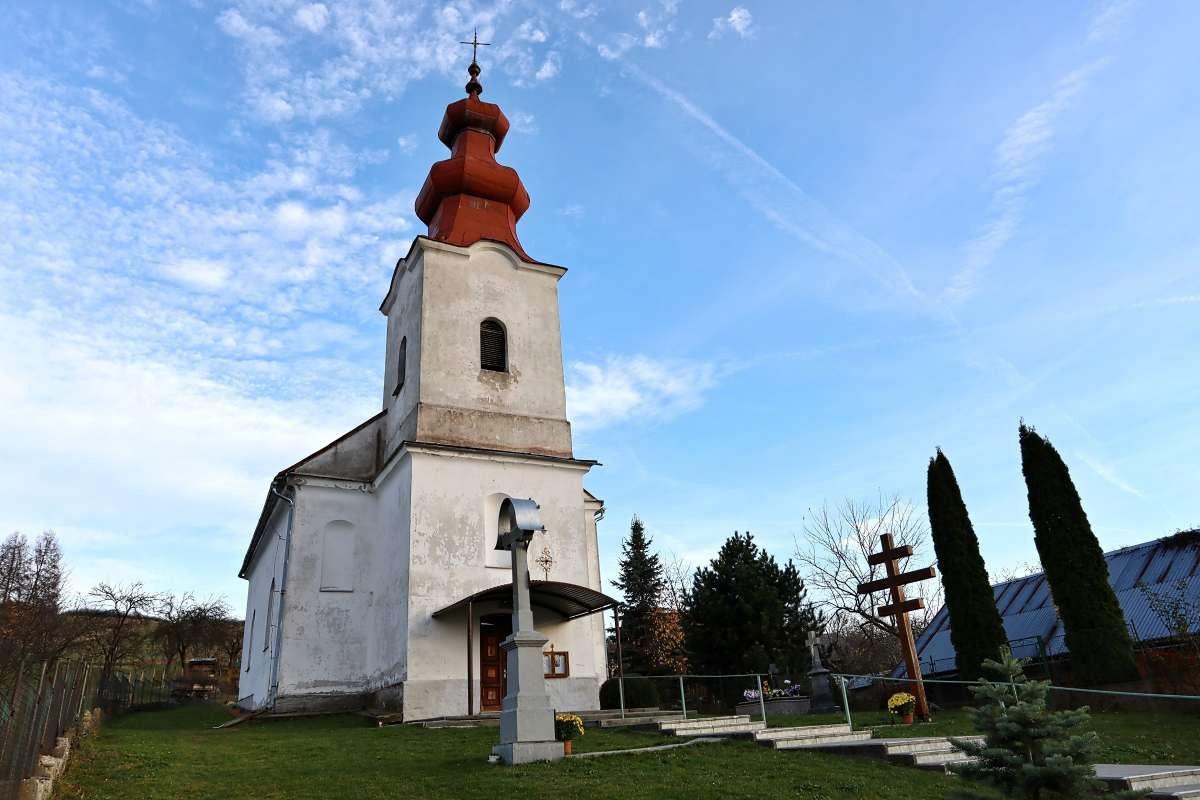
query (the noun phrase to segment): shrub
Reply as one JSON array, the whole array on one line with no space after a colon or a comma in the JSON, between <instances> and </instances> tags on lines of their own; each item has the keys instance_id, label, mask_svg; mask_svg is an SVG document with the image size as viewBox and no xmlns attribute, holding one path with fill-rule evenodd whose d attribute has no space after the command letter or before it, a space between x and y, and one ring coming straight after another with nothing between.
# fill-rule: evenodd
<instances>
[{"instance_id":1,"label":"shrub","mask_svg":"<svg viewBox=\"0 0 1200 800\"><path fill-rule=\"evenodd\" d=\"M625 708L643 708L658 707L660 703L659 694L653 680L634 675L626 675L624 681ZM620 708L620 691L617 678L609 678L601 687L599 695L601 709L615 709Z\"/></svg>"}]
</instances>

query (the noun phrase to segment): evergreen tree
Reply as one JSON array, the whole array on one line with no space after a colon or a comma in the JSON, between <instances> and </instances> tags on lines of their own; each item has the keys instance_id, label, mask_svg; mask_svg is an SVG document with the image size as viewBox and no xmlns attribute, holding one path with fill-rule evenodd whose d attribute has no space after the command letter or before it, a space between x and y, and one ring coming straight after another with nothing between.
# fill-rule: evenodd
<instances>
[{"instance_id":1,"label":"evergreen tree","mask_svg":"<svg viewBox=\"0 0 1200 800\"><path fill-rule=\"evenodd\" d=\"M636 515L632 518L629 537L622 544L622 555L618 563L619 577L612 583L623 593L624 601L620 607L622 648L628 672L647 674L652 668L652 652L656 649L653 641L654 629L653 623L664 587L661 563L657 555L650 550L652 539L646 535L643 522Z\"/></svg>"},{"instance_id":2,"label":"evergreen tree","mask_svg":"<svg viewBox=\"0 0 1200 800\"><path fill-rule=\"evenodd\" d=\"M1096 734L1079 730L1088 722L1088 709L1050 711L1047 707L1049 681L1027 681L1022 665L1005 645L999 661L988 659L983 666L998 676L999 682L984 680L970 689L980 704L971 713L975 729L985 737L984 743L952 739L954 745L977 760L953 768L963 777L993 786L1008 797L1036 800L1045 796L1068 798L1092 797L1103 789L1103 784L1093 776L1092 758L1096 744ZM959 793L960 797L978 797L967 790ZM1104 796L1109 797L1139 796L1135 793Z\"/></svg>"},{"instance_id":3,"label":"evergreen tree","mask_svg":"<svg viewBox=\"0 0 1200 800\"><path fill-rule=\"evenodd\" d=\"M1110 584L1106 562L1065 464L1050 442L1022 423L1019 432L1022 465L1028 492L1029 508L1040 559L1064 628L1066 646L1070 653L1075 683L1085 685L1133 680L1139 677L1131 642L1120 606Z\"/></svg>"},{"instance_id":4,"label":"evergreen tree","mask_svg":"<svg viewBox=\"0 0 1200 800\"><path fill-rule=\"evenodd\" d=\"M696 571L692 588L685 598L684 631L691 670L714 673L766 672L772 662L784 672L798 673L808 669L809 657L805 641L808 630L820 629L822 621L807 600L805 585L792 561L781 568L772 556L758 547L750 533L735 533L724 544L709 566Z\"/></svg>"},{"instance_id":5,"label":"evergreen tree","mask_svg":"<svg viewBox=\"0 0 1200 800\"><path fill-rule=\"evenodd\" d=\"M927 492L930 527L950 619L950 635L955 652L959 679L972 680L980 678L983 660L997 658L1007 639L975 534L950 462L939 448L929 464L927 478Z\"/></svg>"}]
</instances>

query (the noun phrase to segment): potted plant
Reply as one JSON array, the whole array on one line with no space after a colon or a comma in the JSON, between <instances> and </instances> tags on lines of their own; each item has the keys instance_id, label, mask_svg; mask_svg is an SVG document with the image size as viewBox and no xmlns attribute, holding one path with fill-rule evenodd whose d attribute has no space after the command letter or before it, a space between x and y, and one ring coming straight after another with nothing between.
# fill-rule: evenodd
<instances>
[{"instance_id":1,"label":"potted plant","mask_svg":"<svg viewBox=\"0 0 1200 800\"><path fill-rule=\"evenodd\" d=\"M556 739L563 742L565 755L571 755L573 748L573 740L584 734L584 724L582 718L575 714L564 714L555 714L555 725Z\"/></svg>"},{"instance_id":2,"label":"potted plant","mask_svg":"<svg viewBox=\"0 0 1200 800\"><path fill-rule=\"evenodd\" d=\"M901 724L910 725L913 723L913 715L915 711L916 703L916 699L913 695L906 692L897 692L888 699L887 705L889 712L894 716L898 717Z\"/></svg>"}]
</instances>

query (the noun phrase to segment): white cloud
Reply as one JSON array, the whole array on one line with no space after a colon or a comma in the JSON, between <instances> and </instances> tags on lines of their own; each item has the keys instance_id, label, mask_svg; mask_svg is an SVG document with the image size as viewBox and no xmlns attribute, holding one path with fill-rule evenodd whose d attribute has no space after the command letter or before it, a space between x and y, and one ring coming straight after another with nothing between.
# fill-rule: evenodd
<instances>
[{"instance_id":1,"label":"white cloud","mask_svg":"<svg viewBox=\"0 0 1200 800\"><path fill-rule=\"evenodd\" d=\"M288 239L306 239L310 237L336 237L345 229L347 221L345 210L340 206L333 206L314 210L310 210L305 204L295 201L287 201L277 206L274 216L275 227L280 234Z\"/></svg>"},{"instance_id":2,"label":"white cloud","mask_svg":"<svg viewBox=\"0 0 1200 800\"><path fill-rule=\"evenodd\" d=\"M542 43L547 41L550 36L543 25L534 19L524 21L514 32L514 37L520 40L535 43Z\"/></svg>"},{"instance_id":3,"label":"white cloud","mask_svg":"<svg viewBox=\"0 0 1200 800\"><path fill-rule=\"evenodd\" d=\"M574 427L579 430L596 429L631 420L669 419L697 408L703 403L705 396L716 384L721 371L716 364L681 361L659 360L640 355L628 356L610 356L601 364L578 361L570 364L566 388L568 413Z\"/></svg>"},{"instance_id":4,"label":"white cloud","mask_svg":"<svg viewBox=\"0 0 1200 800\"><path fill-rule=\"evenodd\" d=\"M538 130L534 114L518 110L507 113L511 126L511 131L522 134L536 134Z\"/></svg>"},{"instance_id":5,"label":"white cloud","mask_svg":"<svg viewBox=\"0 0 1200 800\"><path fill-rule=\"evenodd\" d=\"M356 114L365 104L395 101L411 82L432 74L462 77L468 52L459 44L465 33L477 27L481 40L493 43L480 52L486 76L496 69L512 77L513 84L525 86L554 76L558 68L557 57L548 53L553 31L540 17L526 18L519 25L512 19L526 7L506 0L485 0L477 3L453 2L431 9L415 2L380 2L376 0L341 0L336 4L232 0L232 6L218 17L218 28L239 42L247 115L284 128L297 121L313 122ZM500 38L497 32L513 32Z\"/></svg>"},{"instance_id":6,"label":"white cloud","mask_svg":"<svg viewBox=\"0 0 1200 800\"><path fill-rule=\"evenodd\" d=\"M400 152L407 155L415 151L418 145L419 140L416 134L407 134L397 138L397 146Z\"/></svg>"},{"instance_id":7,"label":"white cloud","mask_svg":"<svg viewBox=\"0 0 1200 800\"><path fill-rule=\"evenodd\" d=\"M1145 497L1144 493L1124 480L1118 473L1114 465L1080 451L1077 456L1085 465L1104 481L1126 493L1141 498Z\"/></svg>"},{"instance_id":8,"label":"white cloud","mask_svg":"<svg viewBox=\"0 0 1200 800\"><path fill-rule=\"evenodd\" d=\"M561 68L561 61L557 52L552 52L547 55L545 60L535 74L535 78L540 81L547 80L558 75Z\"/></svg>"},{"instance_id":9,"label":"white cloud","mask_svg":"<svg viewBox=\"0 0 1200 800\"><path fill-rule=\"evenodd\" d=\"M201 258L194 258L174 262L166 266L163 271L166 276L174 280L193 287L208 290L215 290L224 286L230 275L230 267L224 262Z\"/></svg>"},{"instance_id":10,"label":"white cloud","mask_svg":"<svg viewBox=\"0 0 1200 800\"><path fill-rule=\"evenodd\" d=\"M1092 43L1102 42L1113 38L1122 32L1134 5L1133 0L1108 0L1093 18L1089 26L1088 41Z\"/></svg>"},{"instance_id":11,"label":"white cloud","mask_svg":"<svg viewBox=\"0 0 1200 800\"><path fill-rule=\"evenodd\" d=\"M594 3L582 3L577 0L560 0L558 7L562 11L577 19L588 19L597 16L599 12L598 6Z\"/></svg>"},{"instance_id":12,"label":"white cloud","mask_svg":"<svg viewBox=\"0 0 1200 800\"><path fill-rule=\"evenodd\" d=\"M354 424L344 410L334 419L316 404L253 397L191 369L140 356L124 341L107 337L102 329L81 334L61 316L32 320L0 313L0 419L6 455L0 498L5 530L55 528L65 545L73 589L83 590L98 580L124 580L133 575L160 589L224 593L235 604L241 600L234 574L271 475L340 433L339 424ZM206 562L217 570L193 571L193 560L174 557L181 549L222 551L223 557ZM72 503L62 504L63 488L68 486Z\"/></svg>"},{"instance_id":13,"label":"white cloud","mask_svg":"<svg viewBox=\"0 0 1200 800\"><path fill-rule=\"evenodd\" d=\"M718 148L707 144L701 150L713 167L769 222L806 245L851 264L896 297L907 302L923 302L924 298L914 286L902 265L873 241L836 216L747 144L731 133L685 95L633 64L624 65L625 72L671 103L717 140Z\"/></svg>"},{"instance_id":14,"label":"white cloud","mask_svg":"<svg viewBox=\"0 0 1200 800\"><path fill-rule=\"evenodd\" d=\"M597 52L604 60L616 60L620 58L630 49L638 43L638 38L629 33L619 33L612 37L608 42L597 45Z\"/></svg>"},{"instance_id":15,"label":"white cloud","mask_svg":"<svg viewBox=\"0 0 1200 800\"><path fill-rule=\"evenodd\" d=\"M1027 192L1038 182L1044 158L1052 149L1058 120L1098 72L1106 66L1108 59L1100 55L1058 80L1049 98L1027 110L1009 127L993 155L991 215L967 246L964 265L953 277L943 293L943 299L952 303L962 302L976 293L978 280L1020 228ZM1132 3L1115 0L1105 4L1092 19L1089 28L1088 43L1097 44L1113 38L1125 24Z\"/></svg>"},{"instance_id":16,"label":"white cloud","mask_svg":"<svg viewBox=\"0 0 1200 800\"><path fill-rule=\"evenodd\" d=\"M583 206L578 204L571 204L560 209L559 213L564 216L573 219L580 219L585 215L585 210Z\"/></svg>"},{"instance_id":17,"label":"white cloud","mask_svg":"<svg viewBox=\"0 0 1200 800\"><path fill-rule=\"evenodd\" d=\"M751 12L743 6L735 6L726 17L714 18L712 27L708 35L708 39L718 39L723 37L727 32L731 32L743 39L752 38L755 32Z\"/></svg>"},{"instance_id":18,"label":"white cloud","mask_svg":"<svg viewBox=\"0 0 1200 800\"><path fill-rule=\"evenodd\" d=\"M321 3L312 3L297 8L293 17L296 24L313 34L320 33L327 26L329 15L328 7Z\"/></svg>"}]
</instances>

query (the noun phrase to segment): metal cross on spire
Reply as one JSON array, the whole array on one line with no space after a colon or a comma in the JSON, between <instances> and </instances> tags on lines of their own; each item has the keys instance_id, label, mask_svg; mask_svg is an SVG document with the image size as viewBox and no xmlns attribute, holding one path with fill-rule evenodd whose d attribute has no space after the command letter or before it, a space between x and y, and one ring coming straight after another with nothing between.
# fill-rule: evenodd
<instances>
[{"instance_id":1,"label":"metal cross on spire","mask_svg":"<svg viewBox=\"0 0 1200 800\"><path fill-rule=\"evenodd\" d=\"M477 63L477 50L478 46L490 46L492 43L484 42L480 42L478 39L478 30L475 28L472 41L460 41L460 44L471 45L473 49L472 63Z\"/></svg>"}]
</instances>

